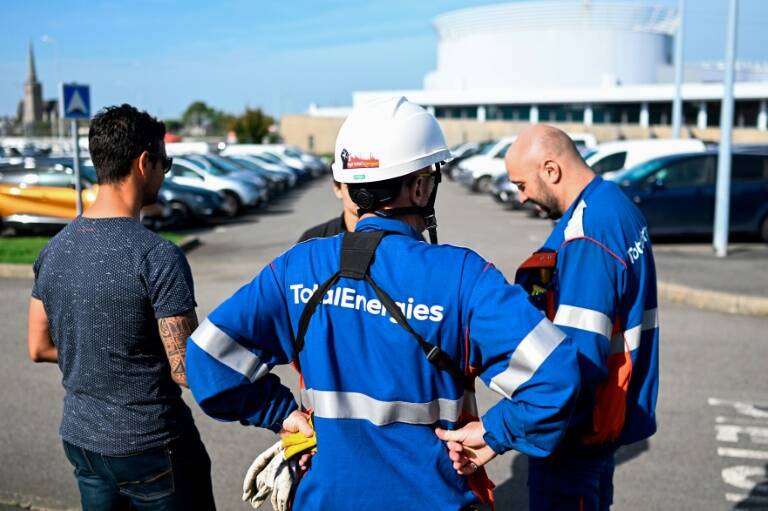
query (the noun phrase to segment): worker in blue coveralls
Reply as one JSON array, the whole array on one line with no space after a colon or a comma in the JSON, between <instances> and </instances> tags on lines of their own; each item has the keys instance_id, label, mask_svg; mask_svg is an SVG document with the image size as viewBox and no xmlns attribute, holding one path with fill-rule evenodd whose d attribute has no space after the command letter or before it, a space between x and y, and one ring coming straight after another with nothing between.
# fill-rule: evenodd
<instances>
[{"instance_id":1,"label":"worker in blue coveralls","mask_svg":"<svg viewBox=\"0 0 768 511\"><path fill-rule=\"evenodd\" d=\"M506 154L505 162L510 180L518 187L521 202L530 201L559 221L542 248L521 265L516 280L531 294L531 299L558 327L572 338L580 353L582 388L570 427L563 441L549 457L529 459L530 506L532 510L608 510L612 504L613 492L614 453L618 447L645 439L656 431L655 410L658 388L658 361L659 339L655 265L646 223L641 213L615 183L604 181L585 164L571 140L564 132L546 125L536 125L521 132Z\"/></svg>"},{"instance_id":2,"label":"worker in blue coveralls","mask_svg":"<svg viewBox=\"0 0 768 511\"><path fill-rule=\"evenodd\" d=\"M355 108L341 128L337 138L333 168L335 180L347 184L361 216L354 232L302 242L273 260L262 272L213 311L190 338L187 349L187 375L194 397L208 416L280 431L284 439L260 455L246 475L243 498L256 507L270 497L275 510L354 510L365 509L464 510L493 497L482 465L510 448L540 458L553 452L570 422L581 380L577 354L570 339L530 303L522 287L508 284L494 267L470 249L437 244L434 211L440 163L450 158L442 131L431 113L401 97L374 101ZM503 398L478 420L471 380L477 375ZM299 402L270 370L278 364L294 364L300 371L303 382ZM470 445L441 439L463 425L462 433L480 439ZM427 229L433 244L426 243L420 233Z\"/></svg>"}]
</instances>

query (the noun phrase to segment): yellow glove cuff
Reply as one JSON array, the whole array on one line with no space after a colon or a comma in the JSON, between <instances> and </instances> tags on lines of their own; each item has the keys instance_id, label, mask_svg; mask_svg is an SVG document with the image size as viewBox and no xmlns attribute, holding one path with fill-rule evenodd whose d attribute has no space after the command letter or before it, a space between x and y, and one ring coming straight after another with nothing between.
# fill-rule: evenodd
<instances>
[{"instance_id":1,"label":"yellow glove cuff","mask_svg":"<svg viewBox=\"0 0 768 511\"><path fill-rule=\"evenodd\" d=\"M285 459L289 459L296 454L301 453L310 449L312 453L316 453L317 438L314 429L311 417L308 422L313 429L313 434L311 437L307 437L301 432L290 433L282 437L281 441L284 452L283 454Z\"/></svg>"}]
</instances>

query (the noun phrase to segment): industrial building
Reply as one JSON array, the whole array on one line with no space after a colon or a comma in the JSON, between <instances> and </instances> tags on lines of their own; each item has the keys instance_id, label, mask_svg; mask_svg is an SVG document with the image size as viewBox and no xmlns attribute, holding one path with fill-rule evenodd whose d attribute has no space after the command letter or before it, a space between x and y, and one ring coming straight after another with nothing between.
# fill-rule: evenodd
<instances>
[{"instance_id":1,"label":"industrial building","mask_svg":"<svg viewBox=\"0 0 768 511\"><path fill-rule=\"evenodd\" d=\"M433 20L438 37L436 69L425 76L423 89L353 92L352 105L382 96L403 95L429 109L442 122L451 143L477 138L490 138L516 132L523 124L545 122L560 125L570 130L593 132L599 139L669 136L674 92L672 52L678 19L675 9L636 3L562 0L558 1L517 2L463 9L446 13ZM687 65L682 89L684 121L688 135L708 139L717 138L724 71L719 63ZM768 64L739 62L736 70L734 127L736 141L768 143ZM321 132L339 125L348 108L322 108L312 105L305 116L287 116L280 127L287 142L325 153L329 134Z\"/></svg>"}]
</instances>

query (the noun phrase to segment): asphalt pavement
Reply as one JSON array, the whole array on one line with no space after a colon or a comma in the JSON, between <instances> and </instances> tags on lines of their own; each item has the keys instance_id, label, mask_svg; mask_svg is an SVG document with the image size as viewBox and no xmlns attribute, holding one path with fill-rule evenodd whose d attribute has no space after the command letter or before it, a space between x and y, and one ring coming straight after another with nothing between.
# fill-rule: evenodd
<instances>
[{"instance_id":1,"label":"asphalt pavement","mask_svg":"<svg viewBox=\"0 0 768 511\"><path fill-rule=\"evenodd\" d=\"M768 371L768 319L697 310L684 305L662 302L660 308L661 342L661 388L658 407L659 432L648 441L624 448L619 454L614 510L685 510L768 509ZM22 505L51 509L78 508L78 491L58 436L63 394L58 367L28 362L25 343L25 318L31 280L0 279L0 349L0 460L0 509ZM187 255L195 277L198 313L201 318L290 246L305 228L339 214L339 205L331 193L330 183L317 181L262 210L210 230L198 231L202 244ZM550 228L549 222L526 217L525 213L506 211L486 197L467 193L453 182L442 183L437 206L441 242L470 246L492 262L511 279L517 265L543 242ZM213 462L214 489L219 510L251 509L240 501L242 477L255 455L276 440L272 432L213 420L202 415L187 390L183 395L195 413L196 421ZM497 486L497 509L527 509L525 457L509 453L494 460L488 469ZM478 393L479 407L484 410L499 398L482 387ZM731 279L715 266L695 270L726 283ZM279 368L274 372L295 389L297 377L290 368ZM758 286L747 291L767 294ZM744 267L762 265L760 258Z\"/></svg>"}]
</instances>

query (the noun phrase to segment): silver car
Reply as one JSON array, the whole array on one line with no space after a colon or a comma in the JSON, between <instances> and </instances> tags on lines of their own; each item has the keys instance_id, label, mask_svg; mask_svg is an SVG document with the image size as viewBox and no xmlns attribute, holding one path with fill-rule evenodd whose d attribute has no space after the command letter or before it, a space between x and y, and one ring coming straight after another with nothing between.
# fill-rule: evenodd
<instances>
[{"instance_id":1,"label":"silver car","mask_svg":"<svg viewBox=\"0 0 768 511\"><path fill-rule=\"evenodd\" d=\"M232 176L228 172L211 167L207 169L187 157L174 157L172 167L167 178L179 184L199 187L219 192L223 195L222 209L227 216L233 216L245 208L258 206L263 200L265 188L261 188L251 182Z\"/></svg>"}]
</instances>

